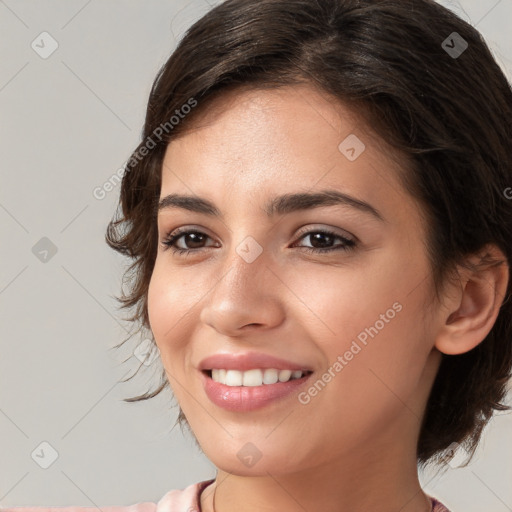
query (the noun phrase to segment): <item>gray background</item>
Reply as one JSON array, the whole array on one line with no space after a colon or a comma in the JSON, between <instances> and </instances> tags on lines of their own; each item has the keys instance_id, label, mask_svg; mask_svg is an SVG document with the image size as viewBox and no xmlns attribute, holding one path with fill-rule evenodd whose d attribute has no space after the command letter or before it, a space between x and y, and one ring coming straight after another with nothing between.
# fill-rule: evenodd
<instances>
[{"instance_id":1,"label":"gray background","mask_svg":"<svg viewBox=\"0 0 512 512\"><path fill-rule=\"evenodd\" d=\"M134 338L121 349L110 349L126 337L129 324L122 321L113 298L119 291L125 261L104 243L104 232L116 205L119 186L98 201L93 195L94 187L101 187L125 162L139 140L147 97L155 75L186 29L216 2L203 0L107 0L30 1L0 0L0 101L2 118L0 137L1 155L0 226L1 232L0 303L0 505L108 506L158 500L169 490L215 476L215 468L194 446L191 438L173 427L177 412L169 392L147 402L128 404L121 399L139 394L158 381L160 361L142 368L134 379L124 384L119 381L134 373L141 363L133 353L138 341ZM473 463L467 468L446 467L445 473L420 475L426 491L440 497L455 512L512 511L512 414L499 414L489 425ZM510 33L512 0L463 0L445 3L482 32L510 80L512 69L512 39ZM30 46L34 40L38 52L48 52L52 43L45 31L59 44L56 51L44 59ZM51 461L52 447L59 456L46 470L40 465Z\"/></svg>"}]
</instances>

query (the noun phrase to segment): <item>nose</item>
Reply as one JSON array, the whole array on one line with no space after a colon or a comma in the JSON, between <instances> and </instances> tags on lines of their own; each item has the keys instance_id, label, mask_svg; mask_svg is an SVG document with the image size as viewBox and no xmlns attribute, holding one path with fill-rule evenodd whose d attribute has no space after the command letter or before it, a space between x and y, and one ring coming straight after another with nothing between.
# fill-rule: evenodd
<instances>
[{"instance_id":1,"label":"nose","mask_svg":"<svg viewBox=\"0 0 512 512\"><path fill-rule=\"evenodd\" d=\"M244 256L242 243L242 248L233 248L233 254L224 261L218 280L209 294L205 297L200 317L201 322L213 328L221 334L228 336L239 336L255 329L265 330L277 327L284 321L285 315L284 299L286 298L283 285L278 276L264 250L253 260Z\"/></svg>"}]
</instances>

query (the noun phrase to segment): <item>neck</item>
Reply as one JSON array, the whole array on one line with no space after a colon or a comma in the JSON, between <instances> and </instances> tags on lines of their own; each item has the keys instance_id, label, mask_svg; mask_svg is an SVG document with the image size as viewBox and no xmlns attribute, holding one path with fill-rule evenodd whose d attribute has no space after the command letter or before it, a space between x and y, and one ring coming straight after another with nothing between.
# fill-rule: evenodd
<instances>
[{"instance_id":1,"label":"neck","mask_svg":"<svg viewBox=\"0 0 512 512\"><path fill-rule=\"evenodd\" d=\"M242 476L219 470L216 479L201 496L201 508L203 512L259 512L263 510L270 512L300 512L318 510L325 512L347 512L355 510L363 510L385 512L431 512L431 501L422 490L419 482L415 457L404 458L405 450L399 446L395 454L388 452L374 451L374 446L365 453L360 448L357 452L318 467L313 467L291 474L281 474L268 472L263 476Z\"/></svg>"}]
</instances>

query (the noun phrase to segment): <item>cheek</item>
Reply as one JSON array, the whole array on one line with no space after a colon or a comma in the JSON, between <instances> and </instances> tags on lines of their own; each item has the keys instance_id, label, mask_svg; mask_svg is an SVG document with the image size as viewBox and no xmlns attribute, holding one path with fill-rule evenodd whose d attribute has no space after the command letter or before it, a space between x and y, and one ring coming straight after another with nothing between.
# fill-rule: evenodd
<instances>
[{"instance_id":1,"label":"cheek","mask_svg":"<svg viewBox=\"0 0 512 512\"><path fill-rule=\"evenodd\" d=\"M340 338L342 342L337 344L336 350L331 350L329 360L334 361L340 354L343 359L343 367L331 391L336 395L336 402L344 404L339 415L344 416L346 411L358 411L362 424L371 425L377 420L376 425L385 424L406 408L421 417L420 405L415 399L431 346L421 315L421 305L403 297L398 302L385 301L368 305L372 314L366 316L363 323L351 321L348 316L346 324L353 334ZM392 299L399 295L393 294Z\"/></svg>"},{"instance_id":2,"label":"cheek","mask_svg":"<svg viewBox=\"0 0 512 512\"><path fill-rule=\"evenodd\" d=\"M163 341L164 325L166 321L166 311L172 311L169 307L168 301L169 303L168 290L165 286L159 272L157 263L152 274L148 289L148 316L151 329L159 348Z\"/></svg>"},{"instance_id":3,"label":"cheek","mask_svg":"<svg viewBox=\"0 0 512 512\"><path fill-rule=\"evenodd\" d=\"M397 310L401 308L406 291L409 278L403 268L396 268L397 264L390 254L389 261L376 261L374 265L368 264L371 256L367 258L366 262L361 260L351 265L335 268L325 266L316 268L312 266L303 272L299 270L288 276L286 279L298 300L292 301L298 305L292 309L311 318L307 325L315 326L316 332L313 338L336 351L344 350L344 343L360 335L363 342L365 337L365 329L369 329L377 323L377 331L388 329L389 324L400 314ZM384 315L383 321L380 315Z\"/></svg>"},{"instance_id":4,"label":"cheek","mask_svg":"<svg viewBox=\"0 0 512 512\"><path fill-rule=\"evenodd\" d=\"M340 355L344 360L344 370L338 373L351 373L351 384L356 388L364 386L375 392L384 385L377 380L380 375L392 386L406 390L418 380L430 348L429 342L423 319L423 299L427 292L426 281L418 286L419 276L426 274L418 271L418 260L399 258L400 251L389 252L374 265L356 265L336 270L320 270L313 275L309 271L307 279L302 279L300 271L295 275L293 289L297 296L301 298L305 306L300 308L302 319L306 311L308 330L326 356L325 361L327 368L334 364ZM346 366L355 367L350 372L344 371Z\"/></svg>"},{"instance_id":5,"label":"cheek","mask_svg":"<svg viewBox=\"0 0 512 512\"><path fill-rule=\"evenodd\" d=\"M180 272L171 272L157 259L148 290L148 314L150 326L159 349L163 355L170 350L178 349L187 323L187 316L198 302L195 298L195 294L191 293L190 284L180 276Z\"/></svg>"}]
</instances>

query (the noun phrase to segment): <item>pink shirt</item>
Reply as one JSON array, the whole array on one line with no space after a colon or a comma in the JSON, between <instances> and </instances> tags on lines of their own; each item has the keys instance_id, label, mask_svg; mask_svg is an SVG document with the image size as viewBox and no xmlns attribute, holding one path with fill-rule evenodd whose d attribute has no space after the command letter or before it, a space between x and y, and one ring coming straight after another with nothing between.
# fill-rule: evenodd
<instances>
[{"instance_id":1,"label":"pink shirt","mask_svg":"<svg viewBox=\"0 0 512 512\"><path fill-rule=\"evenodd\" d=\"M167 493L156 503L145 502L136 504L129 506L115 506L101 507L101 512L201 512L200 501L199 497L201 493L215 479L211 479L192 484L181 490L172 490ZM0 512L98 512L98 508L94 507L26 507L0 508ZM432 512L451 512L441 503L431 496L432 506Z\"/></svg>"}]
</instances>

